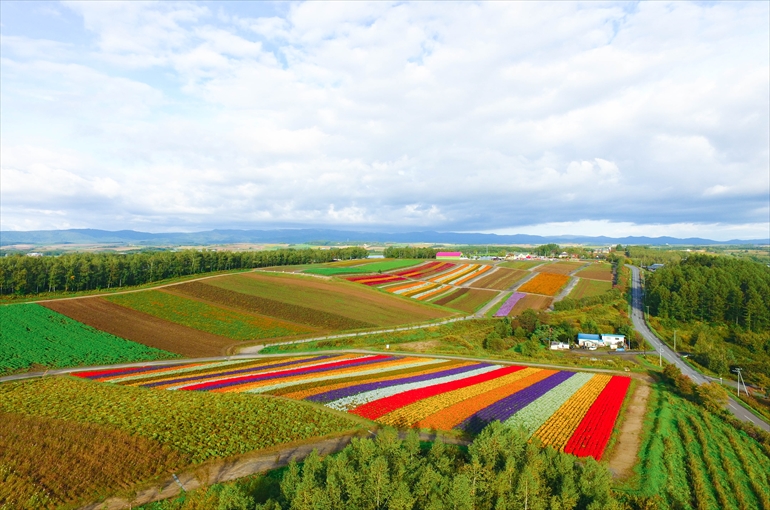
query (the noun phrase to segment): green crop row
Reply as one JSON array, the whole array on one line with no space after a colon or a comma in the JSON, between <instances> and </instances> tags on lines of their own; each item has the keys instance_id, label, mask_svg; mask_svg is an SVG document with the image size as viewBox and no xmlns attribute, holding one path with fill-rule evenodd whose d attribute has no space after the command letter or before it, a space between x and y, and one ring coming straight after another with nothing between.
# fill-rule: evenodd
<instances>
[{"instance_id":1,"label":"green crop row","mask_svg":"<svg viewBox=\"0 0 770 510\"><path fill-rule=\"evenodd\" d=\"M353 418L302 402L247 394L215 393L187 391L165 391L105 384L68 377L54 377L0 385L0 411L86 423L112 426L120 430L154 440L190 457L193 462L245 453L286 443L353 429L358 425Z\"/></svg>"},{"instance_id":2,"label":"green crop row","mask_svg":"<svg viewBox=\"0 0 770 510\"><path fill-rule=\"evenodd\" d=\"M145 291L111 296L106 299L115 303L168 321L237 340L245 340L296 335L315 331L310 328L276 319L243 313L160 291Z\"/></svg>"},{"instance_id":3,"label":"green crop row","mask_svg":"<svg viewBox=\"0 0 770 510\"><path fill-rule=\"evenodd\" d=\"M306 273L317 274L327 276L332 276L340 274L358 274L375 273L379 271L383 272L412 266L425 261L415 260L396 260L377 262L347 267L312 267L303 271Z\"/></svg>"},{"instance_id":4,"label":"green crop row","mask_svg":"<svg viewBox=\"0 0 770 510\"><path fill-rule=\"evenodd\" d=\"M630 483L633 487L632 491L647 496L658 494L662 496L661 504L669 508L770 509L770 459L756 441L744 433L737 431L720 418L669 392L664 387L657 387L652 392L650 409L640 451L641 461L636 475Z\"/></svg>"},{"instance_id":5,"label":"green crop row","mask_svg":"<svg viewBox=\"0 0 770 510\"><path fill-rule=\"evenodd\" d=\"M0 374L37 366L52 368L75 366L109 364L127 362L174 358L178 355L129 341L95 329L36 304L0 306Z\"/></svg>"}]
</instances>

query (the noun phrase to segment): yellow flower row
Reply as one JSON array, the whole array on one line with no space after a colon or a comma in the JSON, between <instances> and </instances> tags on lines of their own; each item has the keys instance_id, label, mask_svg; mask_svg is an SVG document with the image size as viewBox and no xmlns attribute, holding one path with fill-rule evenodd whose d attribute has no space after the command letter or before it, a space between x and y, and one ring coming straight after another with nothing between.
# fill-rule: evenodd
<instances>
[{"instance_id":1,"label":"yellow flower row","mask_svg":"<svg viewBox=\"0 0 770 510\"><path fill-rule=\"evenodd\" d=\"M592 404L610 381L611 375L595 375L573 395L535 432L534 436L538 437L544 445L550 445L557 449L562 450L574 431L585 416Z\"/></svg>"},{"instance_id":2,"label":"yellow flower row","mask_svg":"<svg viewBox=\"0 0 770 510\"><path fill-rule=\"evenodd\" d=\"M451 405L470 399L499 387L527 377L541 370L534 368L527 368L498 378L424 399L408 405L380 417L377 421L384 424L402 427L407 427Z\"/></svg>"}]
</instances>

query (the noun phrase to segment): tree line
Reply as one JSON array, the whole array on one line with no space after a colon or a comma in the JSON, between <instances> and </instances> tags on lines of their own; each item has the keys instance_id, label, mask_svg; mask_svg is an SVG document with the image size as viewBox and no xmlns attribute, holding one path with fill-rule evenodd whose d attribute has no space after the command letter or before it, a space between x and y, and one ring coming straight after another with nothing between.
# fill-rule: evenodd
<instances>
[{"instance_id":1,"label":"tree line","mask_svg":"<svg viewBox=\"0 0 770 510\"><path fill-rule=\"evenodd\" d=\"M384 251L384 257L387 258L410 259L435 259L439 250L431 248L409 247L387 247Z\"/></svg>"},{"instance_id":2,"label":"tree line","mask_svg":"<svg viewBox=\"0 0 770 510\"><path fill-rule=\"evenodd\" d=\"M76 253L57 256L34 257L19 255L0 257L0 295L7 294L26 295L44 292L67 292L106 289L119 287L140 285L170 278L226 270L327 262L340 259L352 259L365 258L369 255L366 249L358 247L322 249L285 249L258 251L218 251L208 250L152 251L128 254L110 253Z\"/></svg>"},{"instance_id":3,"label":"tree line","mask_svg":"<svg viewBox=\"0 0 770 510\"><path fill-rule=\"evenodd\" d=\"M728 323L755 332L770 331L770 268L752 261L697 254L673 264L668 264L646 278L646 303L650 308L650 314L681 321L698 320L713 323Z\"/></svg>"}]
</instances>

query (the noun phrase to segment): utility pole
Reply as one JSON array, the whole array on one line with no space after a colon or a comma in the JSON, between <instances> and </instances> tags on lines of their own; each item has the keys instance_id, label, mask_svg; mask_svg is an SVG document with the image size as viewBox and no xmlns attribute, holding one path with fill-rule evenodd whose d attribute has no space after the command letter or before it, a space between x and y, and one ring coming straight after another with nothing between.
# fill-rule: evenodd
<instances>
[{"instance_id":1,"label":"utility pole","mask_svg":"<svg viewBox=\"0 0 770 510\"><path fill-rule=\"evenodd\" d=\"M674 331L674 351L676 354L676 342L677 336L676 338L677 332L676 328Z\"/></svg>"},{"instance_id":2,"label":"utility pole","mask_svg":"<svg viewBox=\"0 0 770 510\"><path fill-rule=\"evenodd\" d=\"M740 396L740 393L741 383L743 383L744 391L746 394L746 396L749 396L746 385L745 386L745 381L742 376L742 368L736 368L735 371L738 375L738 396Z\"/></svg>"}]
</instances>

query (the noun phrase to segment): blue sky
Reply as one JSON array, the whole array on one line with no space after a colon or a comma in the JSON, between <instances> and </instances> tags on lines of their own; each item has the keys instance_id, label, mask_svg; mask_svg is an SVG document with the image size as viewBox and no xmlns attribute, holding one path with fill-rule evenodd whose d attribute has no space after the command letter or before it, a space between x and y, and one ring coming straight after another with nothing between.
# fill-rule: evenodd
<instances>
[{"instance_id":1,"label":"blue sky","mask_svg":"<svg viewBox=\"0 0 770 510\"><path fill-rule=\"evenodd\" d=\"M770 14L767 2L668 3L466 2L449 3L89 2L4 2L0 2L0 166L0 228L7 230L74 228L132 229L157 232L234 228L317 227L385 231L437 230L584 235L698 236L721 240L770 237Z\"/></svg>"}]
</instances>

